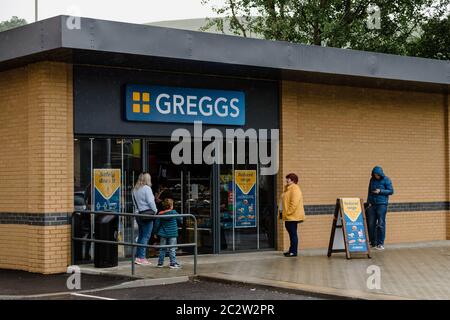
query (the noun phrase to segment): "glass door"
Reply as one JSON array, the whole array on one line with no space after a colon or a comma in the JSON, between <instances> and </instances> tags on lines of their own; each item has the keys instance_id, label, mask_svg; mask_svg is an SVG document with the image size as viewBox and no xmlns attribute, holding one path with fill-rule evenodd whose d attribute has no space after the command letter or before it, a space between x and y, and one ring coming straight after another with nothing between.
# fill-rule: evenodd
<instances>
[{"instance_id":1,"label":"glass door","mask_svg":"<svg viewBox=\"0 0 450 320\"><path fill-rule=\"evenodd\" d=\"M207 165L187 165L183 167L183 179L185 183L182 185L182 189L184 200L184 213L192 214L197 218L198 230L198 249L199 253L213 253L214 244L213 231L212 195L211 166ZM181 227L179 242L194 242L194 224L193 219L185 218ZM193 255L193 248L183 248L183 251Z\"/></svg>"},{"instance_id":2,"label":"glass door","mask_svg":"<svg viewBox=\"0 0 450 320\"><path fill-rule=\"evenodd\" d=\"M152 188L155 195L164 190L174 199L174 209L181 213L189 213L196 216L198 225L198 253L213 253L213 224L212 201L212 166L204 164L194 165L175 165L171 160L171 151L175 143L168 141L147 141L147 171L151 174L153 187ZM192 219L184 218L182 224L179 229L179 243L194 242L194 227ZM180 248L178 254L193 254L193 248Z\"/></svg>"}]
</instances>

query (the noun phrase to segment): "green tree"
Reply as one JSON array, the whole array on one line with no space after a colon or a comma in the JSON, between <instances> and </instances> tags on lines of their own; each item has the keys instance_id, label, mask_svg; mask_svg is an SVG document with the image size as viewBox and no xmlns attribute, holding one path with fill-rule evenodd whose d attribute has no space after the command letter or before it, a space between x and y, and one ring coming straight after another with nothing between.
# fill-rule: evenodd
<instances>
[{"instance_id":1,"label":"green tree","mask_svg":"<svg viewBox=\"0 0 450 320\"><path fill-rule=\"evenodd\" d=\"M419 46L428 44L432 37L437 38L448 38L450 31L448 23L432 23L443 20L449 14L450 0L226 0L224 6L212 8L216 14L224 19L209 19L203 30L207 30L213 26L223 32L223 27L226 23L232 33L243 36L251 34L257 34L266 39L287 41L291 42L380 52L404 55L424 55L426 50L421 50ZM447 57L450 50L448 46L433 49L440 52L439 58ZM448 44L448 41L438 41L437 45ZM422 37L429 37L429 41L421 41ZM203 4L207 4L212 0L203 0Z\"/></svg>"},{"instance_id":2,"label":"green tree","mask_svg":"<svg viewBox=\"0 0 450 320\"><path fill-rule=\"evenodd\" d=\"M8 20L0 22L0 32L4 31L21 26L27 24L27 21L24 19L16 17L18 16L14 16L9 20Z\"/></svg>"},{"instance_id":3,"label":"green tree","mask_svg":"<svg viewBox=\"0 0 450 320\"><path fill-rule=\"evenodd\" d=\"M450 60L450 18L448 17L444 19L432 19L422 26L422 34L412 42L410 46L410 51L411 55L429 58Z\"/></svg>"}]
</instances>

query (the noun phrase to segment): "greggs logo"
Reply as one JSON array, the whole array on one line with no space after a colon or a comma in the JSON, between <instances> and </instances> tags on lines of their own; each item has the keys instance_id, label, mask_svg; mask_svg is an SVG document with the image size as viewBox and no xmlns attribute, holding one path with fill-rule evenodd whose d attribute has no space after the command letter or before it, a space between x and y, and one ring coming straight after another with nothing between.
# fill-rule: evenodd
<instances>
[{"instance_id":1,"label":"greggs logo","mask_svg":"<svg viewBox=\"0 0 450 320\"><path fill-rule=\"evenodd\" d=\"M240 91L216 90L187 88L137 85L126 85L126 120L133 121L185 123L192 123L195 121L201 121L205 124L237 125L240 126L245 124L245 93Z\"/></svg>"}]
</instances>

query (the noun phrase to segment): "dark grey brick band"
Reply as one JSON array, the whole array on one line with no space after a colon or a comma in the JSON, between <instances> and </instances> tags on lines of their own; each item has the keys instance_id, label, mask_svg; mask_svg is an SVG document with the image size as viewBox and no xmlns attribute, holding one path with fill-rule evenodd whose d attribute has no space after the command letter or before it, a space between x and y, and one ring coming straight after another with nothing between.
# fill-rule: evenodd
<instances>
[{"instance_id":1,"label":"dark grey brick band","mask_svg":"<svg viewBox=\"0 0 450 320\"><path fill-rule=\"evenodd\" d=\"M393 203L389 204L388 208L388 212L410 212L433 211L443 211L450 210L450 202L411 202L407 203ZM319 215L334 214L335 205L305 205L305 213L308 215Z\"/></svg>"},{"instance_id":2,"label":"dark grey brick band","mask_svg":"<svg viewBox=\"0 0 450 320\"><path fill-rule=\"evenodd\" d=\"M22 224L29 225L50 226L67 225L71 223L71 213L48 213L44 214L40 213L4 213L0 212L0 224ZM388 208L388 212L413 212L436 211L450 211L450 202L410 202L408 203L391 203ZM308 215L329 215L334 214L335 205L305 205L305 213Z\"/></svg>"},{"instance_id":3,"label":"dark grey brick band","mask_svg":"<svg viewBox=\"0 0 450 320\"><path fill-rule=\"evenodd\" d=\"M29 225L48 226L52 226L67 225L71 223L71 213L16 213L6 213L0 212L0 224L16 224Z\"/></svg>"}]
</instances>

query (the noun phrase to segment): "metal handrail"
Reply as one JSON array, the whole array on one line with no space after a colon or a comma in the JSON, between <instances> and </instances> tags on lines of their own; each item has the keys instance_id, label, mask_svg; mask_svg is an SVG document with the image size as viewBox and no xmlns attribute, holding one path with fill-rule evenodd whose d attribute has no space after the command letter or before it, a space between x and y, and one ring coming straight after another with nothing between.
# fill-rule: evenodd
<instances>
[{"instance_id":1,"label":"metal handrail","mask_svg":"<svg viewBox=\"0 0 450 320\"><path fill-rule=\"evenodd\" d=\"M95 243L112 244L131 246L133 247L131 261L131 272L133 276L135 273L135 247L142 247L159 249L160 248L185 247L194 247L194 275L198 274L197 273L198 236L197 218L192 214L181 214L159 215L153 215L129 213L124 213L104 211L90 211L88 210L84 211L74 211L71 218L72 242L72 264L75 264L75 252L74 247L75 241ZM194 222L194 243L187 243L172 245L151 245L147 244L145 245L134 242L134 223L136 217L155 219L162 219L184 217L192 218ZM116 241L93 239L79 238L74 236L75 234L75 228L74 217L78 213L90 214L92 219L92 215L110 215L130 217L132 218L132 242Z\"/></svg>"}]
</instances>

